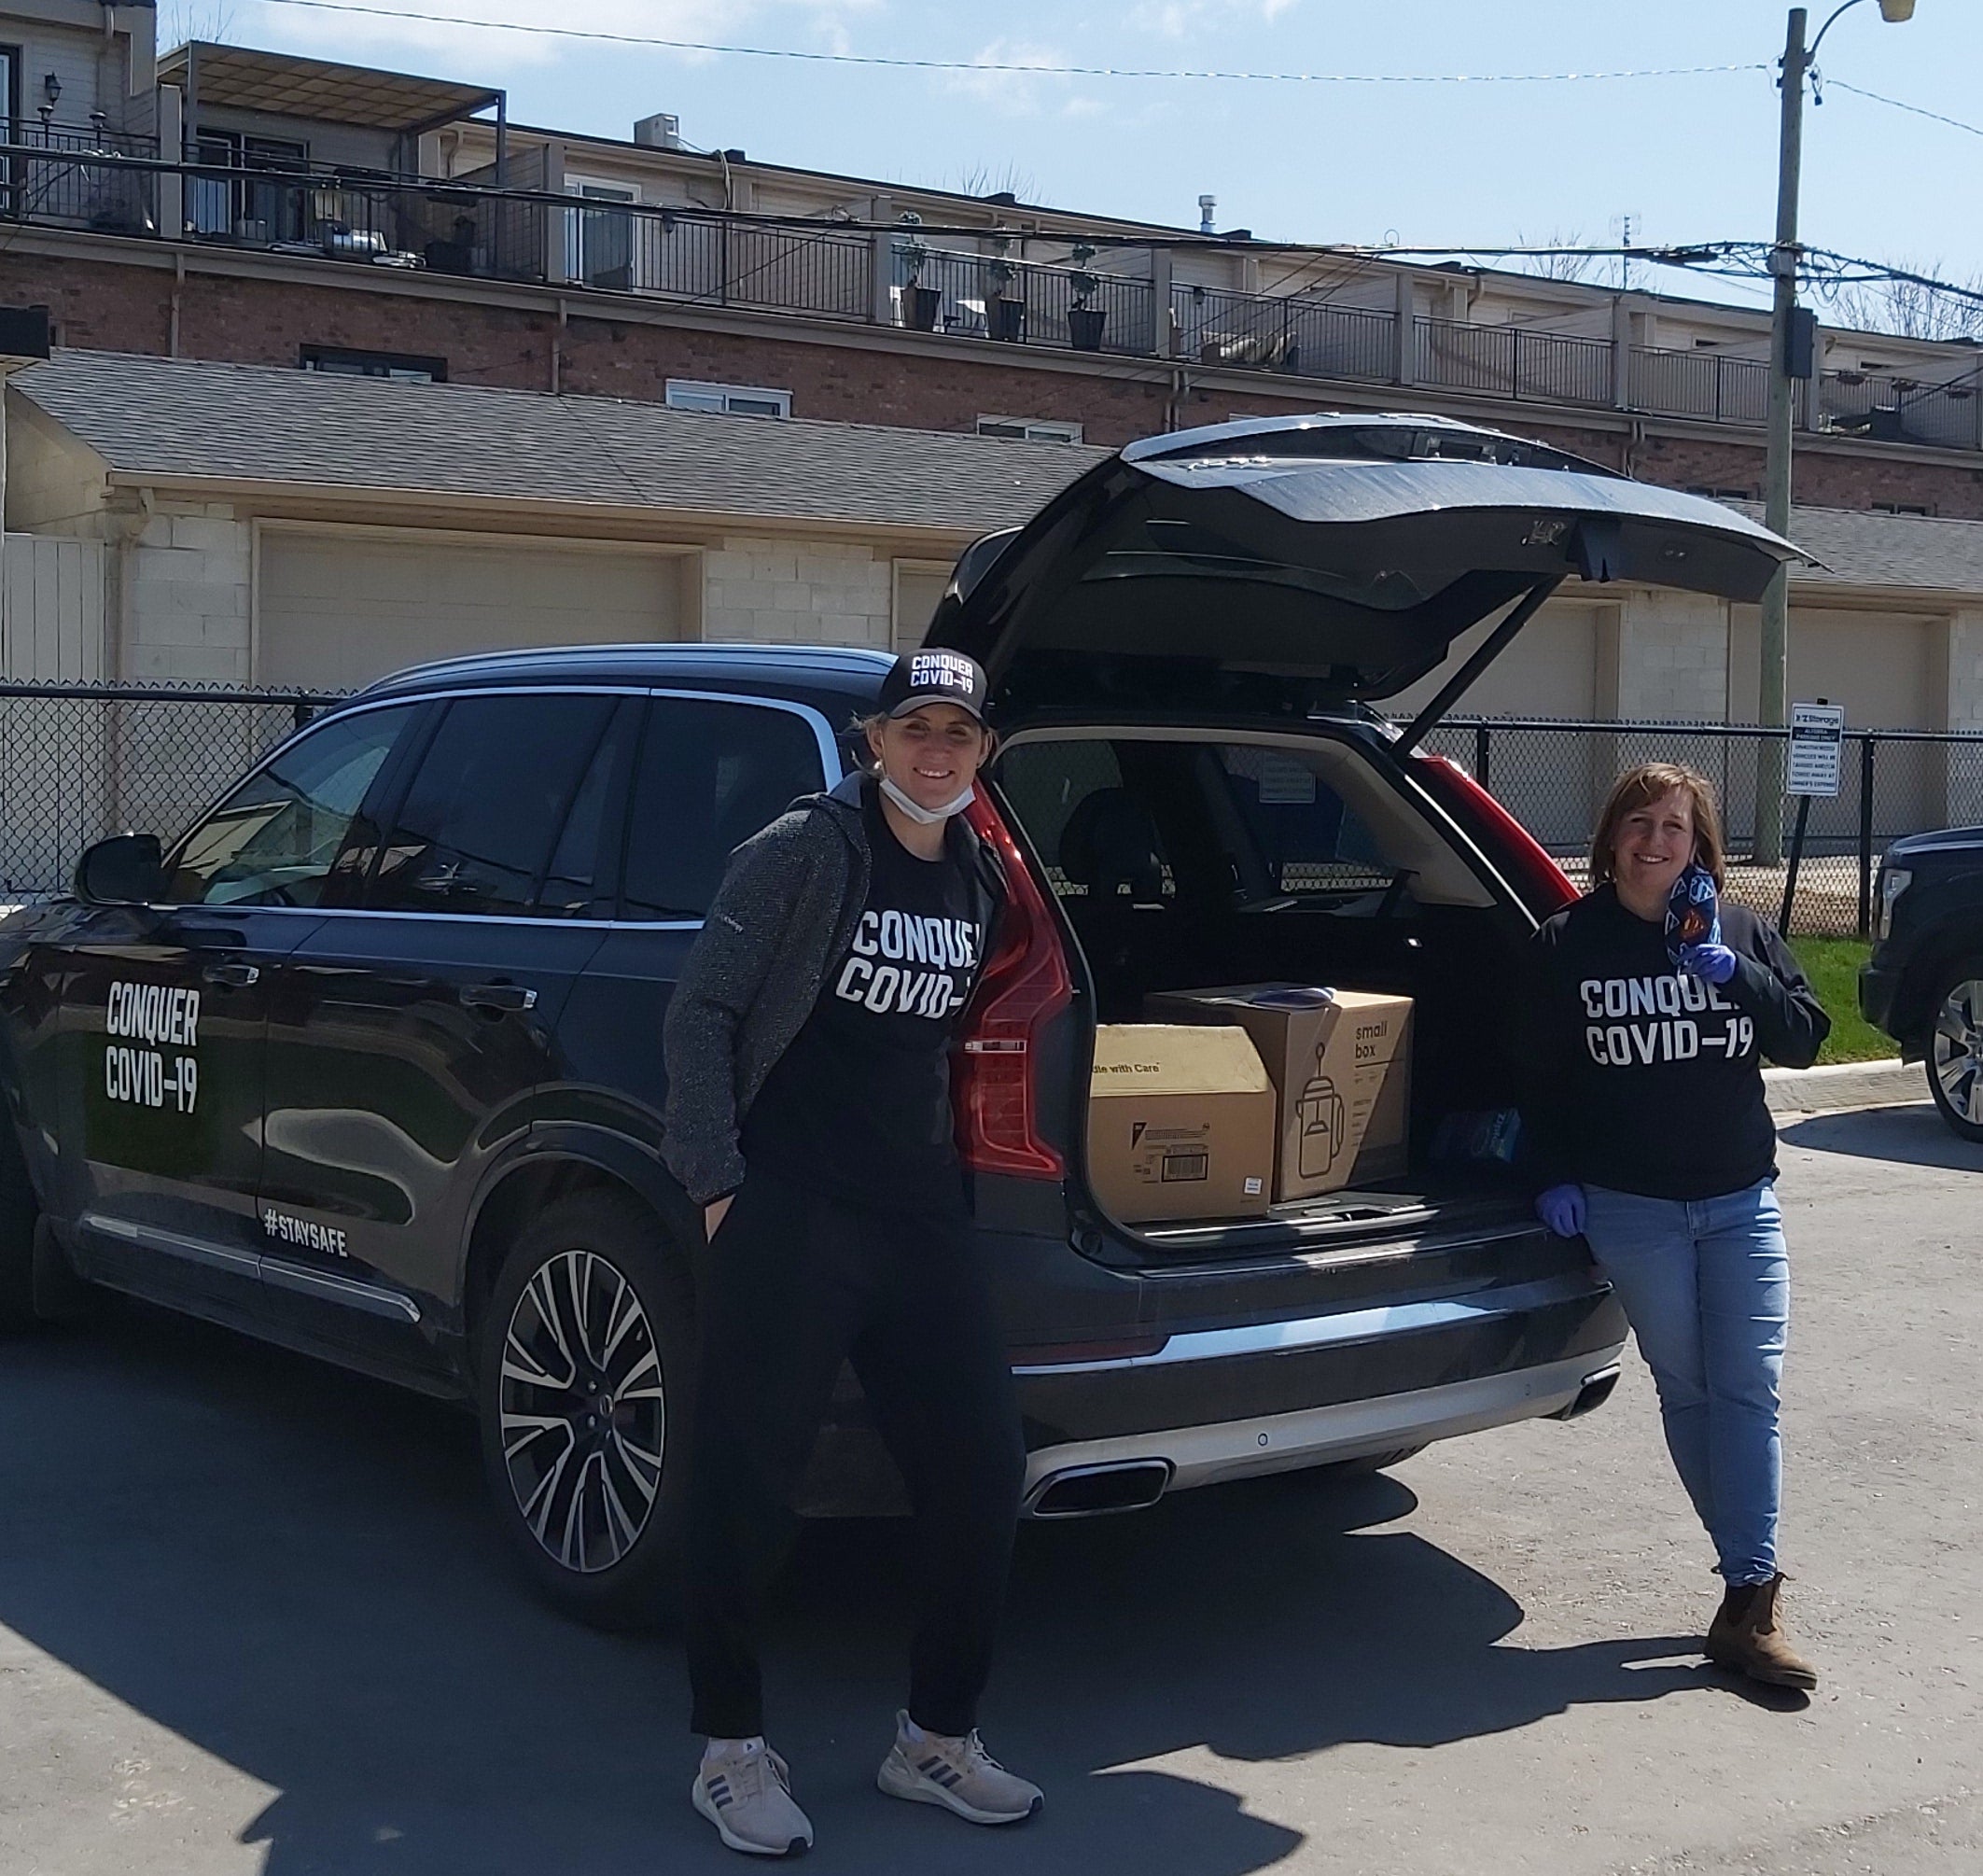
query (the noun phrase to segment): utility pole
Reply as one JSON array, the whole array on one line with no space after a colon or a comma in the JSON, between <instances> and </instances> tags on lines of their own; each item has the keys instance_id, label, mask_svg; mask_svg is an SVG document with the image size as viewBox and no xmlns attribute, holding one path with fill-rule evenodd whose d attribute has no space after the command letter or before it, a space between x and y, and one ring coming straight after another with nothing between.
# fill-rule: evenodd
<instances>
[{"instance_id":1,"label":"utility pole","mask_svg":"<svg viewBox=\"0 0 1983 1876\"><path fill-rule=\"evenodd\" d=\"M1781 536L1789 534L1792 500L1794 385L1789 375L1791 336L1796 300L1803 99L1808 59L1806 48L1807 9L1795 7L1790 12L1782 67L1779 194L1775 240L1769 261L1773 281L1771 366L1767 382L1765 525ZM1759 722L1767 728L1781 729L1787 721L1787 650L1788 567L1779 565L1761 601ZM1757 865L1773 866L1781 861L1785 745L1780 737L1766 737L1758 742L1753 856Z\"/></svg>"},{"instance_id":2,"label":"utility pole","mask_svg":"<svg viewBox=\"0 0 1983 1876\"><path fill-rule=\"evenodd\" d=\"M1802 6L1790 9L1782 66L1779 192L1776 234L1769 263L1773 280L1773 313L1766 438L1766 525L1780 535L1788 535L1791 518L1794 421L1797 382L1791 377L1799 259L1798 222L1804 91L1819 47L1838 19L1861 0L1844 0L1807 48L1808 11ZM1762 598L1758 721L1764 727L1781 730L1787 722L1788 569L1780 565ZM1758 741L1753 861L1772 867L1781 861L1786 738L1773 737ZM1913 17L1917 0L1878 0L1880 14L1887 23L1904 23Z\"/></svg>"}]
</instances>

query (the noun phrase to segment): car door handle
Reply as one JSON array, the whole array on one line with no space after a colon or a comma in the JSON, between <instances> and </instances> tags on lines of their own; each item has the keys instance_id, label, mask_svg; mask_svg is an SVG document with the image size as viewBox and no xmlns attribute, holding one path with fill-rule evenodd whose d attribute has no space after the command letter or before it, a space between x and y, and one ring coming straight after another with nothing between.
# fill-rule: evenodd
<instances>
[{"instance_id":1,"label":"car door handle","mask_svg":"<svg viewBox=\"0 0 1983 1876\"><path fill-rule=\"evenodd\" d=\"M230 959L211 962L203 966L202 976L209 984L234 987L246 987L258 983L260 973L258 965L243 960Z\"/></svg>"},{"instance_id":2,"label":"car door handle","mask_svg":"<svg viewBox=\"0 0 1983 1876\"><path fill-rule=\"evenodd\" d=\"M468 1008L501 1013L521 1012L534 1009L538 1001L538 992L534 988L509 983L496 982L463 986L459 991L459 1001Z\"/></svg>"}]
</instances>

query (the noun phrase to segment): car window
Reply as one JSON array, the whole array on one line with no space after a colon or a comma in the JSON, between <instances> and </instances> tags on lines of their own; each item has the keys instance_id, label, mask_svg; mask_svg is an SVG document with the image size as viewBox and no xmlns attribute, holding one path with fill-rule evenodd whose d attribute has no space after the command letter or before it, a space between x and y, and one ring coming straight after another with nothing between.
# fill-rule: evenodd
<instances>
[{"instance_id":1,"label":"car window","mask_svg":"<svg viewBox=\"0 0 1983 1876\"><path fill-rule=\"evenodd\" d=\"M819 746L810 722L789 710L763 706L657 697L651 707L629 813L622 893L624 916L636 920L691 919L705 915L733 849L782 813L796 796L819 790L824 782Z\"/></svg>"},{"instance_id":2,"label":"car window","mask_svg":"<svg viewBox=\"0 0 1983 1876\"><path fill-rule=\"evenodd\" d=\"M624 699L600 741L572 802L535 904L546 917L609 919L614 910L605 842L620 824L615 806L625 787L627 761L639 730L642 709L637 700Z\"/></svg>"},{"instance_id":3,"label":"car window","mask_svg":"<svg viewBox=\"0 0 1983 1876\"><path fill-rule=\"evenodd\" d=\"M457 699L448 705L398 810L364 901L372 909L470 915L536 915L538 891L614 709L615 700L606 695L524 693Z\"/></svg>"},{"instance_id":4,"label":"car window","mask_svg":"<svg viewBox=\"0 0 1983 1876\"><path fill-rule=\"evenodd\" d=\"M1175 886L1162 836L1138 792L1127 782L1115 743L1099 739L1073 738L1017 745L1002 755L995 775L1038 852L1056 896L1083 898L1098 888L1127 893L1137 869L1154 867L1153 885L1160 896L1172 895Z\"/></svg>"},{"instance_id":5,"label":"car window","mask_svg":"<svg viewBox=\"0 0 1983 1876\"><path fill-rule=\"evenodd\" d=\"M351 835L368 791L414 713L411 707L377 709L336 719L303 734L238 789L182 840L169 867L167 899L174 903L314 905L324 902L327 882Z\"/></svg>"},{"instance_id":6,"label":"car window","mask_svg":"<svg viewBox=\"0 0 1983 1876\"><path fill-rule=\"evenodd\" d=\"M1218 749L1220 773L1250 847L1263 863L1270 888L1283 894L1356 892L1388 885L1393 875L1368 830L1310 763L1292 750L1228 744Z\"/></svg>"}]
</instances>

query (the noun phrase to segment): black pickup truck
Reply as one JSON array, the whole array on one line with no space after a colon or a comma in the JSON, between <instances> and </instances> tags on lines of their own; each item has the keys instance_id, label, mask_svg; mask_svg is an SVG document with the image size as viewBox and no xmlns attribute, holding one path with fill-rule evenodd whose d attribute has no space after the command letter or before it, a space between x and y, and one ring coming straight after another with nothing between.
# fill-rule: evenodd
<instances>
[{"instance_id":1,"label":"black pickup truck","mask_svg":"<svg viewBox=\"0 0 1983 1876\"><path fill-rule=\"evenodd\" d=\"M1899 1042L1906 1060L1924 1060L1931 1095L1949 1127L1965 1141L1983 1141L1983 825L1920 833L1893 843L1883 858L1878 886L1878 922L1875 947L1859 978L1860 1005L1865 1019Z\"/></svg>"}]
</instances>

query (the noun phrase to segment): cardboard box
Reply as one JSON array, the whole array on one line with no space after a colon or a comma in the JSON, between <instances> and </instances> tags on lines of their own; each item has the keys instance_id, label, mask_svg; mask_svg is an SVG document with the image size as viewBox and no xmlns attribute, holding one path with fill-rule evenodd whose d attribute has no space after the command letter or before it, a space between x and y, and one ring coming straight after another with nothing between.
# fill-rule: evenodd
<instances>
[{"instance_id":1,"label":"cardboard box","mask_svg":"<svg viewBox=\"0 0 1983 1876\"><path fill-rule=\"evenodd\" d=\"M1124 1223L1261 1216L1271 1205L1276 1099L1265 1068L1244 1028L1194 1025L1106 1025L1097 1028L1089 1107L1089 1170L1096 1197Z\"/></svg>"},{"instance_id":2,"label":"cardboard box","mask_svg":"<svg viewBox=\"0 0 1983 1876\"><path fill-rule=\"evenodd\" d=\"M1279 1099L1274 1194L1277 1203L1320 1196L1351 1184L1365 1185L1402 1175L1407 1168L1411 1075L1411 998L1347 989L1324 996L1317 987L1274 984L1151 995L1145 1011L1165 1021L1241 1025L1253 1040Z\"/></svg>"}]
</instances>

